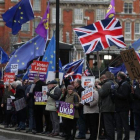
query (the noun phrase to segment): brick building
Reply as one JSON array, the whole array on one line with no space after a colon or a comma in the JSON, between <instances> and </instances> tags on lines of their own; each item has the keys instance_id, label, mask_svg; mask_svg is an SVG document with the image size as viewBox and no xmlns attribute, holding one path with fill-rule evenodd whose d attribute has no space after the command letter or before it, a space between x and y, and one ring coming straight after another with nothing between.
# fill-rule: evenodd
<instances>
[{"instance_id":1,"label":"brick building","mask_svg":"<svg viewBox=\"0 0 140 140\"><path fill-rule=\"evenodd\" d=\"M106 12L107 9L110 3L110 0L60 0L60 41L71 44L74 46L74 50L66 53L69 54L70 61L79 59L84 57L84 55L83 51L76 34L73 32L73 28L78 27L84 26L92 23L98 20L104 19ZM126 44L129 45L140 37L140 1L138 0L116 0L116 16L120 21L122 25ZM10 48L17 42L26 41L33 37L35 35L34 30L40 21L41 18L45 12L47 4L47 0L31 0L31 2L33 6L35 16L35 20L29 22L23 25L23 26L20 32L15 36L11 35L11 29L7 28L2 20L1 15L0 17L0 44L2 47L2 42L4 45L8 43L8 39L10 43ZM51 39L53 32L55 29L56 17L55 13L56 9L56 0L50 0L50 35L49 35ZM9 8L16 4L19 0L0 0L0 13L2 14L3 13ZM119 53L121 51L114 47L109 48L111 49L107 49L103 51L100 51L101 60L105 59L104 58L104 55L110 55L115 58ZM89 61L91 67L92 67L94 62L96 59L96 53L92 53L87 56L87 57ZM64 60L66 55L62 55ZM4 41L6 39L5 43L3 43Z\"/></svg>"},{"instance_id":2,"label":"brick building","mask_svg":"<svg viewBox=\"0 0 140 140\"><path fill-rule=\"evenodd\" d=\"M17 43L18 42L25 42L35 36L34 28L35 30L35 28L39 23L46 10L47 4L47 0L31 0L31 2L33 9L35 17L35 19L24 24L22 27L21 31L16 35L12 35L11 33L11 29L6 26L2 19L1 14L2 14L8 10L9 8L13 6L21 0L0 0L0 46L2 46L8 53L15 48L12 48L13 44Z\"/></svg>"}]
</instances>

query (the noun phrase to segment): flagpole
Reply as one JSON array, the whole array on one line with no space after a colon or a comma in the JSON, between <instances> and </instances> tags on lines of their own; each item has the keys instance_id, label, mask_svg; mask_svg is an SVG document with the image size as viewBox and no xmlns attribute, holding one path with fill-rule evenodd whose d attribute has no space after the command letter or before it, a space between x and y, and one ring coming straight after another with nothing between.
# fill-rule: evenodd
<instances>
[{"instance_id":1,"label":"flagpole","mask_svg":"<svg viewBox=\"0 0 140 140\"><path fill-rule=\"evenodd\" d=\"M56 0L56 80L59 81L59 0Z\"/></svg>"}]
</instances>

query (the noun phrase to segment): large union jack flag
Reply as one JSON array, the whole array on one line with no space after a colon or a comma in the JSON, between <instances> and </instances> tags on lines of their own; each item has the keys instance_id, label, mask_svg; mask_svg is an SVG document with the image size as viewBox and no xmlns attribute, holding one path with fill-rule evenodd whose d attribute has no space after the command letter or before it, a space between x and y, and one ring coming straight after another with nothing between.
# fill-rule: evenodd
<instances>
[{"instance_id":1,"label":"large union jack flag","mask_svg":"<svg viewBox=\"0 0 140 140\"><path fill-rule=\"evenodd\" d=\"M110 18L108 19L107 19L96 22L93 24L83 27L78 28L74 28L74 30L78 36L79 39L83 48L85 53L87 54L94 51L99 51L103 49L105 49L111 46L117 46L119 48L125 48L126 46L126 44L124 42L124 38L122 34L122 28L118 19L114 18Z\"/></svg>"},{"instance_id":2,"label":"large union jack flag","mask_svg":"<svg viewBox=\"0 0 140 140\"><path fill-rule=\"evenodd\" d=\"M67 64L62 67L62 69L64 72L65 77L64 75L65 79L67 77L71 77L72 80L77 79L75 78L81 79L82 75L82 72L84 61L85 60L81 59L80 60L73 62Z\"/></svg>"}]
</instances>

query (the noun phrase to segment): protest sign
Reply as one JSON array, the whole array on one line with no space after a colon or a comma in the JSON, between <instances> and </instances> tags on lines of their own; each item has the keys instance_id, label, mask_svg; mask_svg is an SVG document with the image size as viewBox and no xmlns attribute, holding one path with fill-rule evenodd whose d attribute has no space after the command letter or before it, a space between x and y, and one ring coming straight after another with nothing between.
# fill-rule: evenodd
<instances>
[{"instance_id":1,"label":"protest sign","mask_svg":"<svg viewBox=\"0 0 140 140\"><path fill-rule=\"evenodd\" d=\"M4 83L9 82L7 83L12 83L15 79L15 73L4 73Z\"/></svg>"},{"instance_id":2,"label":"protest sign","mask_svg":"<svg viewBox=\"0 0 140 140\"><path fill-rule=\"evenodd\" d=\"M85 88L87 88L89 83L93 83L94 85L95 81L95 77L93 76L82 76L82 81L81 79L82 83L82 87Z\"/></svg>"},{"instance_id":3,"label":"protest sign","mask_svg":"<svg viewBox=\"0 0 140 140\"><path fill-rule=\"evenodd\" d=\"M44 94L41 92L35 92L35 105L46 105L47 100L47 96L45 92Z\"/></svg>"},{"instance_id":4,"label":"protest sign","mask_svg":"<svg viewBox=\"0 0 140 140\"><path fill-rule=\"evenodd\" d=\"M11 64L11 73L15 73L15 75L18 75L18 64Z\"/></svg>"},{"instance_id":5,"label":"protest sign","mask_svg":"<svg viewBox=\"0 0 140 140\"><path fill-rule=\"evenodd\" d=\"M16 111L19 111L26 107L26 103L24 97L20 99L15 101L14 103Z\"/></svg>"},{"instance_id":6,"label":"protest sign","mask_svg":"<svg viewBox=\"0 0 140 140\"><path fill-rule=\"evenodd\" d=\"M12 100L11 98L7 98L7 110L11 110L12 108L12 104L11 106Z\"/></svg>"},{"instance_id":7,"label":"protest sign","mask_svg":"<svg viewBox=\"0 0 140 140\"><path fill-rule=\"evenodd\" d=\"M125 64L126 68L131 79L132 80L136 79L140 79L140 66L139 62L137 58L137 56L133 48L128 50L122 51L121 50L121 55L122 59Z\"/></svg>"},{"instance_id":8,"label":"protest sign","mask_svg":"<svg viewBox=\"0 0 140 140\"><path fill-rule=\"evenodd\" d=\"M82 93L82 95L81 100L82 98L81 103L83 104L88 103L92 101L93 101L93 97L94 91L92 87L90 88L86 88Z\"/></svg>"},{"instance_id":9,"label":"protest sign","mask_svg":"<svg viewBox=\"0 0 140 140\"><path fill-rule=\"evenodd\" d=\"M48 62L38 61L34 60L31 66L31 71L42 72L46 73L48 68L49 64Z\"/></svg>"},{"instance_id":10,"label":"protest sign","mask_svg":"<svg viewBox=\"0 0 140 140\"><path fill-rule=\"evenodd\" d=\"M74 104L72 104L60 101L59 104L60 102L59 109L58 116L65 117L65 118L74 119L74 112L75 114Z\"/></svg>"}]
</instances>

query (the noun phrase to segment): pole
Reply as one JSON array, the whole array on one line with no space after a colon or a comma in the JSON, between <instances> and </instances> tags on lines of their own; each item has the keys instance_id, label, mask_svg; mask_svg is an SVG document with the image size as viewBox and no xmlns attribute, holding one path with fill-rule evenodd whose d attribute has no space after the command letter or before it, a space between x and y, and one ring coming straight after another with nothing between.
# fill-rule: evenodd
<instances>
[{"instance_id":1,"label":"pole","mask_svg":"<svg viewBox=\"0 0 140 140\"><path fill-rule=\"evenodd\" d=\"M59 0L56 0L56 79L59 79Z\"/></svg>"}]
</instances>

